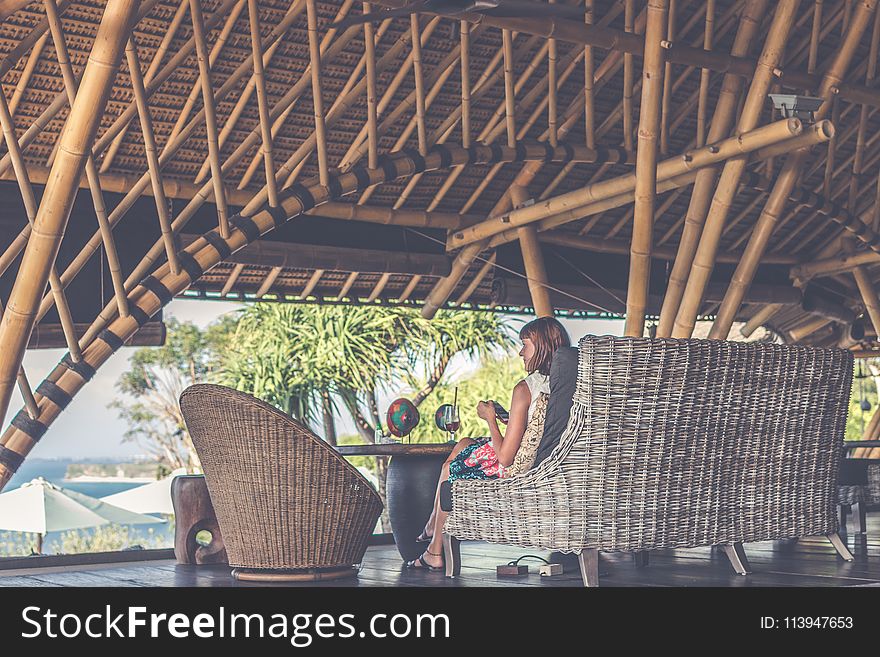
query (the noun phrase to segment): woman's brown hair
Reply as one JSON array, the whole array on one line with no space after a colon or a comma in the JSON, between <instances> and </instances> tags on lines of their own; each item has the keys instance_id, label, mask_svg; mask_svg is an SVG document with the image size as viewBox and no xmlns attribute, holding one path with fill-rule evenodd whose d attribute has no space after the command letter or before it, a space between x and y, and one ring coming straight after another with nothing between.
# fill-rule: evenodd
<instances>
[{"instance_id":1,"label":"woman's brown hair","mask_svg":"<svg viewBox=\"0 0 880 657\"><path fill-rule=\"evenodd\" d=\"M524 325L519 333L520 339L530 338L536 347L535 354L526 365L526 369L530 373L537 371L545 375L549 375L553 356L556 350L562 347L568 347L571 343L570 338L566 330L559 321L552 317L541 317Z\"/></svg>"}]
</instances>

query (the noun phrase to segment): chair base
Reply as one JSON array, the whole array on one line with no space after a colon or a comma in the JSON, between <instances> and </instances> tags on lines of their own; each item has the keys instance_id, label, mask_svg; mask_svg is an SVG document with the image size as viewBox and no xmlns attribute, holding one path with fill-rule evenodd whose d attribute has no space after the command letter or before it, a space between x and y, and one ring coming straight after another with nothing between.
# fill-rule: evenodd
<instances>
[{"instance_id":1,"label":"chair base","mask_svg":"<svg viewBox=\"0 0 880 657\"><path fill-rule=\"evenodd\" d=\"M239 581L275 582L295 582L331 580L356 577L359 570L353 566L341 566L343 567L284 570L268 570L241 568L232 569L232 576Z\"/></svg>"}]
</instances>

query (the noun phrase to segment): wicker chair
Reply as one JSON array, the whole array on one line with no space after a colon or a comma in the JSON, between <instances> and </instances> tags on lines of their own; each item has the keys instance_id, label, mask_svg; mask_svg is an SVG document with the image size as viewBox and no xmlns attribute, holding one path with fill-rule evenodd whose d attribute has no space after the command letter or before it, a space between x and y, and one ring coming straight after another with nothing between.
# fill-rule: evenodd
<instances>
[{"instance_id":1,"label":"wicker chair","mask_svg":"<svg viewBox=\"0 0 880 657\"><path fill-rule=\"evenodd\" d=\"M308 580L337 578L356 574L355 564L360 564L383 505L373 486L331 447L298 422L273 407L246 394L222 386L200 384L189 387L181 394L180 407L204 470L208 488L233 571L238 579L275 580Z\"/></svg>"},{"instance_id":2,"label":"wicker chair","mask_svg":"<svg viewBox=\"0 0 880 657\"><path fill-rule=\"evenodd\" d=\"M842 465L850 465L849 469L841 467L841 476L838 487L839 516L840 530L846 532L847 515L852 514L857 523L856 531L861 534L865 534L867 529L866 514L868 506L880 504L880 461L873 459L860 459L852 458L842 460ZM845 478L844 470L849 470L848 474L851 478ZM860 483L854 483L853 479L858 479Z\"/></svg>"},{"instance_id":3,"label":"wicker chair","mask_svg":"<svg viewBox=\"0 0 880 657\"><path fill-rule=\"evenodd\" d=\"M460 573L459 540L480 540L577 554L585 586L598 585L598 551L638 551L720 545L739 574L750 572L741 543L825 534L843 558L853 560L837 533L837 476L852 375L852 356L848 352L782 345L712 341L587 336L580 341L577 386L568 427L549 458L524 475L498 480L453 482L451 508L443 533L448 577Z\"/></svg>"}]
</instances>

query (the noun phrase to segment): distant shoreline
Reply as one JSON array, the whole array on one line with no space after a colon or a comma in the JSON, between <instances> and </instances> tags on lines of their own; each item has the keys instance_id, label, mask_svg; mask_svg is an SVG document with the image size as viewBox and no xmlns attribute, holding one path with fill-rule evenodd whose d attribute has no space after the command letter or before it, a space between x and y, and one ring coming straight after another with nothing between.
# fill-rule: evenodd
<instances>
[{"instance_id":1,"label":"distant shoreline","mask_svg":"<svg viewBox=\"0 0 880 657\"><path fill-rule=\"evenodd\" d=\"M62 482L69 483L133 483L144 484L156 481L156 479L151 477L130 477L108 476L80 475L70 478L65 477Z\"/></svg>"}]
</instances>

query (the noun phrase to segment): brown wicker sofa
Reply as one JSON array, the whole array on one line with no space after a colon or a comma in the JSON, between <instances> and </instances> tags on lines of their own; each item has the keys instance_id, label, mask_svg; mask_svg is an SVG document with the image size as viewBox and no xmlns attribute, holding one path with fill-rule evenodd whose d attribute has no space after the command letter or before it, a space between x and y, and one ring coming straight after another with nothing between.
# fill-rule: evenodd
<instances>
[{"instance_id":1,"label":"brown wicker sofa","mask_svg":"<svg viewBox=\"0 0 880 657\"><path fill-rule=\"evenodd\" d=\"M585 586L598 586L598 552L648 550L720 545L739 574L750 572L742 543L825 534L843 558L853 560L837 533L837 478L851 385L852 359L850 352L783 345L715 341L586 336L580 341L577 385L568 426L554 451L539 466L520 476L498 480L453 482L451 509L443 534L448 577L460 573L459 540L480 540L578 554Z\"/></svg>"},{"instance_id":2,"label":"brown wicker sofa","mask_svg":"<svg viewBox=\"0 0 880 657\"><path fill-rule=\"evenodd\" d=\"M244 393L218 385L200 384L187 388L181 395L180 406L204 471L210 495L234 575L240 579L271 580L304 580L327 579L354 575L366 551L369 539L383 507L379 494L367 480L336 451L300 423L270 405Z\"/></svg>"}]
</instances>

